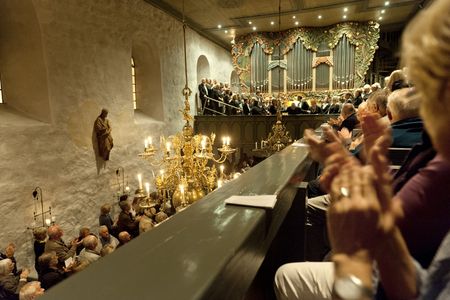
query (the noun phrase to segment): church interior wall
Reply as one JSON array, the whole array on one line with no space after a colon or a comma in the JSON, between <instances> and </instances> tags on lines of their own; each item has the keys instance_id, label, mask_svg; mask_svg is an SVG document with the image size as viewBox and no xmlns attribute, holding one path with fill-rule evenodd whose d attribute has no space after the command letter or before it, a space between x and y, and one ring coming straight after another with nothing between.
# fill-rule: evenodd
<instances>
[{"instance_id":1,"label":"church interior wall","mask_svg":"<svg viewBox=\"0 0 450 300\"><path fill-rule=\"evenodd\" d=\"M51 205L57 223L61 224L67 239L77 236L81 226L88 226L95 234L98 229L99 207L105 203L115 204L116 179L114 171L123 166L132 191L137 187L136 173L142 173L145 181L151 181L151 167L137 156L144 148L144 137L153 136L156 142L160 134L170 135L178 132L183 124L179 110L183 106L184 68L182 26L180 22L142 0L115 1L105 0L88 1L74 0L8 0L0 2L0 71L5 104L0 104L0 168L2 172L0 183L0 208L3 216L0 220L0 248L11 242L16 242L19 267L33 267L32 233L27 227L32 225L35 202L31 193L37 185L43 189L44 209ZM189 85L194 94L190 97L192 114L194 110L194 95L197 89L197 59L204 54L210 65L211 78L228 83L232 68L230 52L187 28L187 61ZM105 163L95 153L96 142L93 125L102 108L108 108L114 142L110 160ZM139 104L139 94L143 96L139 111L134 112L131 91L131 73L130 58L134 51L136 55L136 75L143 75L135 81L142 86L136 89ZM144 67L139 70L139 59Z\"/></svg>"}]
</instances>

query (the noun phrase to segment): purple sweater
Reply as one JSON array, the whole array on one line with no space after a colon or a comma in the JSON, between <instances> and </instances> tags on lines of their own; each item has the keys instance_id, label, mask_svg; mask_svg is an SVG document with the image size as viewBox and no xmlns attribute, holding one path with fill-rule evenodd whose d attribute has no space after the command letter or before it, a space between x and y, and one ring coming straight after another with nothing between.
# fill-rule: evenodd
<instances>
[{"instance_id":1,"label":"purple sweater","mask_svg":"<svg viewBox=\"0 0 450 300\"><path fill-rule=\"evenodd\" d=\"M433 159L405 184L396 195L402 200L404 213L404 218L398 222L401 230L412 256L424 267L428 267L441 242L450 228L450 162L446 161L441 155L438 155Z\"/></svg>"}]
</instances>

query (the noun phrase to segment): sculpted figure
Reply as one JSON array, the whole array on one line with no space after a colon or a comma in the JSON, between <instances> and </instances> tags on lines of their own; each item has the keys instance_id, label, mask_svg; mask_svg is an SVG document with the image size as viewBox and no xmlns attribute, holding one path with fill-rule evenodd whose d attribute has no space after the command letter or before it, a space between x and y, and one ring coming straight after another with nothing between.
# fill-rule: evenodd
<instances>
[{"instance_id":1,"label":"sculpted figure","mask_svg":"<svg viewBox=\"0 0 450 300\"><path fill-rule=\"evenodd\" d=\"M107 118L108 110L102 108L101 114L97 118L94 125L97 138L99 155L101 157L106 161L109 160L110 151L113 147L113 139L111 133L111 127Z\"/></svg>"}]
</instances>

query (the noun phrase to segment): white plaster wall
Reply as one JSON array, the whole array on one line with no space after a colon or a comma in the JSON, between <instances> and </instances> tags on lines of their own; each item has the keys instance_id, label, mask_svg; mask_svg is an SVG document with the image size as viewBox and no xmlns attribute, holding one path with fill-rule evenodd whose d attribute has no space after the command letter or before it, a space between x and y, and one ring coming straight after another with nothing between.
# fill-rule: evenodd
<instances>
[{"instance_id":1,"label":"white plaster wall","mask_svg":"<svg viewBox=\"0 0 450 300\"><path fill-rule=\"evenodd\" d=\"M39 24L47 76L49 100L53 122L48 124L30 120L16 112L0 107L0 168L1 172L0 189L0 210L3 216L0 220L0 247L4 247L10 240L18 245L17 256L19 267L33 267L32 233L25 228L31 224L34 205L31 194L36 185L44 190L45 206L51 205L58 221L64 230L66 240L76 236L81 226L88 226L96 233L99 208L105 202L115 203L114 193L115 171L119 166L124 167L132 189L136 188L135 174L142 171L144 178L150 178L151 170L148 164L137 157L142 150L144 137L151 135L170 134L180 130L183 123L179 111L183 102L181 91L184 86L184 62L182 36L182 24L142 0L20 0L31 2L34 6ZM162 99L152 99L155 106L163 106L164 117L162 122L143 116L137 122L132 105L130 59L132 43L135 38L144 39L159 53L161 67ZM211 77L227 83L232 70L231 59L229 52L188 29L187 34L188 67L189 85L194 94L197 88L196 77L196 63L199 55L205 55L210 63ZM93 149L93 123L103 106L109 109L114 143L110 161L99 169ZM191 108L193 112L195 97L191 96ZM14 0L7 0L10 7L14 8Z\"/></svg>"}]
</instances>

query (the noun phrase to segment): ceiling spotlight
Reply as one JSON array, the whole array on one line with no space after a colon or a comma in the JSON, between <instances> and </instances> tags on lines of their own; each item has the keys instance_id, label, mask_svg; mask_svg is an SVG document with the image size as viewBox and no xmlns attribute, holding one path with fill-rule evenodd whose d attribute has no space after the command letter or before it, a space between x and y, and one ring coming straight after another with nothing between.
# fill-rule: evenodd
<instances>
[{"instance_id":1,"label":"ceiling spotlight","mask_svg":"<svg viewBox=\"0 0 450 300\"><path fill-rule=\"evenodd\" d=\"M384 5L387 6L389 6L390 2L389 1L385 1Z\"/></svg>"},{"instance_id":2,"label":"ceiling spotlight","mask_svg":"<svg viewBox=\"0 0 450 300\"><path fill-rule=\"evenodd\" d=\"M293 19L297 19L296 18L295 14L294 16L292 16Z\"/></svg>"},{"instance_id":3,"label":"ceiling spotlight","mask_svg":"<svg viewBox=\"0 0 450 300\"><path fill-rule=\"evenodd\" d=\"M253 31L256 31L257 27L256 29L256 26L253 26L252 30L253 28Z\"/></svg>"},{"instance_id":4,"label":"ceiling spotlight","mask_svg":"<svg viewBox=\"0 0 450 300\"><path fill-rule=\"evenodd\" d=\"M385 12L384 8L382 11L381 9L381 14L384 14Z\"/></svg>"},{"instance_id":5,"label":"ceiling spotlight","mask_svg":"<svg viewBox=\"0 0 450 300\"><path fill-rule=\"evenodd\" d=\"M381 15L378 19L378 20L382 20L383 18Z\"/></svg>"},{"instance_id":6,"label":"ceiling spotlight","mask_svg":"<svg viewBox=\"0 0 450 300\"><path fill-rule=\"evenodd\" d=\"M322 15L318 15L318 19L322 19Z\"/></svg>"},{"instance_id":7,"label":"ceiling spotlight","mask_svg":"<svg viewBox=\"0 0 450 300\"><path fill-rule=\"evenodd\" d=\"M270 24L273 25L276 23L273 21L271 21Z\"/></svg>"},{"instance_id":8,"label":"ceiling spotlight","mask_svg":"<svg viewBox=\"0 0 450 300\"><path fill-rule=\"evenodd\" d=\"M297 21L296 20L295 25L299 25L299 22Z\"/></svg>"},{"instance_id":9,"label":"ceiling spotlight","mask_svg":"<svg viewBox=\"0 0 450 300\"><path fill-rule=\"evenodd\" d=\"M251 25L252 23L252 21L248 21L248 24Z\"/></svg>"},{"instance_id":10,"label":"ceiling spotlight","mask_svg":"<svg viewBox=\"0 0 450 300\"><path fill-rule=\"evenodd\" d=\"M342 10L345 12L349 11L348 10L348 8L346 7Z\"/></svg>"},{"instance_id":11,"label":"ceiling spotlight","mask_svg":"<svg viewBox=\"0 0 450 300\"><path fill-rule=\"evenodd\" d=\"M347 17L347 15L343 15L343 19L346 19Z\"/></svg>"},{"instance_id":12,"label":"ceiling spotlight","mask_svg":"<svg viewBox=\"0 0 450 300\"><path fill-rule=\"evenodd\" d=\"M228 32L228 30L223 31L225 32L226 35Z\"/></svg>"},{"instance_id":13,"label":"ceiling spotlight","mask_svg":"<svg viewBox=\"0 0 450 300\"><path fill-rule=\"evenodd\" d=\"M216 26L220 29L222 28L222 25L218 24L220 25Z\"/></svg>"}]
</instances>

